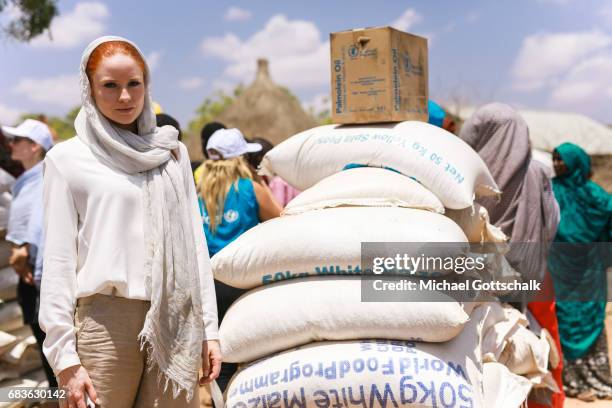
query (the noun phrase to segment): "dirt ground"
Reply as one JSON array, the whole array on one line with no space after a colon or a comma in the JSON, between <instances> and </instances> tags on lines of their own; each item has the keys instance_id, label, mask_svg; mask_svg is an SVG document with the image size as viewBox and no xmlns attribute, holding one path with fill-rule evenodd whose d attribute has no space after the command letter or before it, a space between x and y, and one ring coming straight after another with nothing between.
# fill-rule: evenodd
<instances>
[{"instance_id":1,"label":"dirt ground","mask_svg":"<svg viewBox=\"0 0 612 408\"><path fill-rule=\"evenodd\" d=\"M612 401L606 401L584 402L573 399L566 399L564 406L564 408L612 408ZM608 303L607 311L606 326L608 342L609 348L608 346L609 351L612 350L612 303Z\"/></svg>"}]
</instances>

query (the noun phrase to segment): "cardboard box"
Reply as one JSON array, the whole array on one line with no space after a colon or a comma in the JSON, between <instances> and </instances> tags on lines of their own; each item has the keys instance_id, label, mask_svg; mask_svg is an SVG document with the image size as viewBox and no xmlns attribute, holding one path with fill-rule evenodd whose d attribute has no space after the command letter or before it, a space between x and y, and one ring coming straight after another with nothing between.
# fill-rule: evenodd
<instances>
[{"instance_id":1,"label":"cardboard box","mask_svg":"<svg viewBox=\"0 0 612 408\"><path fill-rule=\"evenodd\" d=\"M389 27L379 27L338 32L330 34L332 93L332 118L334 123L351 124L415 120L428 121L427 103L428 99L428 60L427 39L400 31Z\"/></svg>"}]
</instances>

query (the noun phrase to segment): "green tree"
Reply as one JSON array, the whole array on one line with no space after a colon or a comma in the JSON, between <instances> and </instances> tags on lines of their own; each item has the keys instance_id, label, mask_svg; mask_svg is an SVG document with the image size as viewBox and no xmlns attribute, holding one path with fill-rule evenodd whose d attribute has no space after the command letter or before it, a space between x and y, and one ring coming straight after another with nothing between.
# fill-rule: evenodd
<instances>
[{"instance_id":1,"label":"green tree","mask_svg":"<svg viewBox=\"0 0 612 408\"><path fill-rule=\"evenodd\" d=\"M59 140L66 140L74 136L76 133L74 126L74 121L81 107L75 107L68 112L64 117L59 117L55 116L47 117L46 115L38 113L29 113L21 116L21 121L29 118L32 119L41 120L47 124L56 134Z\"/></svg>"},{"instance_id":2,"label":"green tree","mask_svg":"<svg viewBox=\"0 0 612 408\"><path fill-rule=\"evenodd\" d=\"M331 116L331 112L329 108L324 109L318 112L317 112L313 106L308 106L308 112L314 119L319 125L324 125L333 124ZM327 96L324 101L327 104L329 104L329 99Z\"/></svg>"},{"instance_id":3,"label":"green tree","mask_svg":"<svg viewBox=\"0 0 612 408\"><path fill-rule=\"evenodd\" d=\"M48 29L54 17L58 15L58 10L56 6L57 0L0 0L0 13L8 8L7 7L12 6L16 8L18 12L17 17L8 23L8 25L0 28L3 34L18 40L28 42Z\"/></svg>"},{"instance_id":4,"label":"green tree","mask_svg":"<svg viewBox=\"0 0 612 408\"><path fill-rule=\"evenodd\" d=\"M191 134L198 135L205 124L212 121L227 109L242 92L244 88L242 84L239 84L233 91L231 95L226 94L224 91L217 91L211 96L207 97L204 101L196 110L196 116L189 124L189 130Z\"/></svg>"},{"instance_id":5,"label":"green tree","mask_svg":"<svg viewBox=\"0 0 612 408\"><path fill-rule=\"evenodd\" d=\"M51 117L48 122L49 126L53 128L56 132L59 139L66 140L76 135L76 131L74 127L74 122L78 113L80 109L80 106L77 106L69 111L64 118L55 117Z\"/></svg>"}]
</instances>

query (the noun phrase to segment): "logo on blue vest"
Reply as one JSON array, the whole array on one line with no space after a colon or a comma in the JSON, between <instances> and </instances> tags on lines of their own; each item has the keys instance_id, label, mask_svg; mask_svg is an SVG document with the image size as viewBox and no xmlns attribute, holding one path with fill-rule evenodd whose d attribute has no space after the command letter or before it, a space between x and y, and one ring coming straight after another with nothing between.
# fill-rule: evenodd
<instances>
[{"instance_id":1,"label":"logo on blue vest","mask_svg":"<svg viewBox=\"0 0 612 408\"><path fill-rule=\"evenodd\" d=\"M237 211L233 210L227 210L229 211L225 212L223 217L226 222L228 223L232 223L237 221L239 217L239 213Z\"/></svg>"}]
</instances>

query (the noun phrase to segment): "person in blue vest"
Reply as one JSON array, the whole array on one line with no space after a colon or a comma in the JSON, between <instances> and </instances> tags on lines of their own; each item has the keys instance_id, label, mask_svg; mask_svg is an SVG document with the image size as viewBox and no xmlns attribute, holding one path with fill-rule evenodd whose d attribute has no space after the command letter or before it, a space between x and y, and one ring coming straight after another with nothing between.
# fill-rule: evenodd
<instances>
[{"instance_id":1,"label":"person in blue vest","mask_svg":"<svg viewBox=\"0 0 612 408\"><path fill-rule=\"evenodd\" d=\"M456 130L456 125L454 120L446 112L441 106L432 100L428 100L428 108L429 116L428 123L429 123L444 129L454 134Z\"/></svg>"},{"instance_id":2,"label":"person in blue vest","mask_svg":"<svg viewBox=\"0 0 612 408\"><path fill-rule=\"evenodd\" d=\"M257 143L248 143L238 129L219 129L213 133L206 145L208 159L202 165L202 175L197 186L199 203L203 221L203 226L210 257L216 254L246 231L264 221L280 216L281 208L266 185L259 182L244 156L248 153L260 151L263 147ZM244 291L224 284L215 280L218 314L220 324L229 307ZM229 380L237 368L236 364L223 363L217 382L222 391L226 388Z\"/></svg>"}]
</instances>

